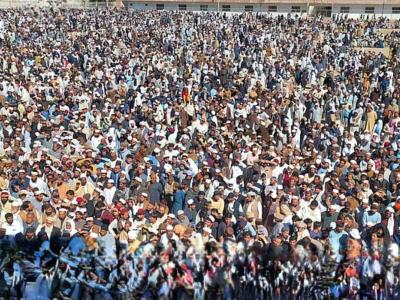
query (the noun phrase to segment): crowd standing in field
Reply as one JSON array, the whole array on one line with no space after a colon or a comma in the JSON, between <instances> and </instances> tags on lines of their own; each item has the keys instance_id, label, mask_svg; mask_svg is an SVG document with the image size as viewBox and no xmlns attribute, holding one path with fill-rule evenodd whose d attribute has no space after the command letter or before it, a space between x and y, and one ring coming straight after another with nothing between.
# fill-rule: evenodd
<instances>
[{"instance_id":1,"label":"crowd standing in field","mask_svg":"<svg viewBox=\"0 0 400 300\"><path fill-rule=\"evenodd\" d=\"M399 22L380 18L349 19L343 16L326 19L320 17L304 18L294 15L274 17L268 15L174 12L170 11L25 9L0 11L0 293L3 298L46 299L250 299L321 299L325 297L355 299L398 299L400 295L399 273L400 213L400 129Z\"/></svg>"}]
</instances>

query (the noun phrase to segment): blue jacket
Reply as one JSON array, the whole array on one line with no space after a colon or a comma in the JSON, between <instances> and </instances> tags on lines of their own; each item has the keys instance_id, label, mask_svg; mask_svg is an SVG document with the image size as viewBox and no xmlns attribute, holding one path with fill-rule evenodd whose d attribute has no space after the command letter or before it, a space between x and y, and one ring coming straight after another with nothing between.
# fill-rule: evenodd
<instances>
[{"instance_id":1,"label":"blue jacket","mask_svg":"<svg viewBox=\"0 0 400 300\"><path fill-rule=\"evenodd\" d=\"M183 190L178 190L174 195L172 207L172 213L176 215L179 210L183 210L185 202L185 198L186 194Z\"/></svg>"}]
</instances>

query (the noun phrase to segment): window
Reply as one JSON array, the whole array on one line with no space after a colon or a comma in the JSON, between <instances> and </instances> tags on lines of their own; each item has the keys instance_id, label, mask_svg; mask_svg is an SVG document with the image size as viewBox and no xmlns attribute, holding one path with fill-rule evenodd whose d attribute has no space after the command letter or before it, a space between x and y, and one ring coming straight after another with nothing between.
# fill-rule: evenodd
<instances>
[{"instance_id":1,"label":"window","mask_svg":"<svg viewBox=\"0 0 400 300\"><path fill-rule=\"evenodd\" d=\"M231 6L229 5L222 5L222 11L231 11Z\"/></svg>"},{"instance_id":2,"label":"window","mask_svg":"<svg viewBox=\"0 0 400 300\"><path fill-rule=\"evenodd\" d=\"M324 17L331 17L332 15L332 7L330 6L319 6L318 5L317 10L318 15L320 15Z\"/></svg>"},{"instance_id":3,"label":"window","mask_svg":"<svg viewBox=\"0 0 400 300\"><path fill-rule=\"evenodd\" d=\"M245 7L245 11L248 12L252 12L253 10L253 6L251 5L246 5Z\"/></svg>"},{"instance_id":4,"label":"window","mask_svg":"<svg viewBox=\"0 0 400 300\"><path fill-rule=\"evenodd\" d=\"M300 6L292 6L291 11L293 13L300 13Z\"/></svg>"},{"instance_id":5,"label":"window","mask_svg":"<svg viewBox=\"0 0 400 300\"><path fill-rule=\"evenodd\" d=\"M200 11L208 11L208 5L200 5Z\"/></svg>"},{"instance_id":6,"label":"window","mask_svg":"<svg viewBox=\"0 0 400 300\"><path fill-rule=\"evenodd\" d=\"M156 9L159 10L164 10L164 4L156 4Z\"/></svg>"},{"instance_id":7,"label":"window","mask_svg":"<svg viewBox=\"0 0 400 300\"><path fill-rule=\"evenodd\" d=\"M277 6L268 6L268 12L277 12Z\"/></svg>"},{"instance_id":8,"label":"window","mask_svg":"<svg viewBox=\"0 0 400 300\"><path fill-rule=\"evenodd\" d=\"M179 10L183 11L187 10L187 5L185 4L179 4L178 8L179 6Z\"/></svg>"},{"instance_id":9,"label":"window","mask_svg":"<svg viewBox=\"0 0 400 300\"><path fill-rule=\"evenodd\" d=\"M340 13L346 13L346 14L350 12L350 7L340 7Z\"/></svg>"},{"instance_id":10,"label":"window","mask_svg":"<svg viewBox=\"0 0 400 300\"><path fill-rule=\"evenodd\" d=\"M376 9L373 7L365 7L365 13L369 14L373 14L376 12L374 10Z\"/></svg>"},{"instance_id":11,"label":"window","mask_svg":"<svg viewBox=\"0 0 400 300\"><path fill-rule=\"evenodd\" d=\"M400 14L400 7L392 7L392 14Z\"/></svg>"}]
</instances>

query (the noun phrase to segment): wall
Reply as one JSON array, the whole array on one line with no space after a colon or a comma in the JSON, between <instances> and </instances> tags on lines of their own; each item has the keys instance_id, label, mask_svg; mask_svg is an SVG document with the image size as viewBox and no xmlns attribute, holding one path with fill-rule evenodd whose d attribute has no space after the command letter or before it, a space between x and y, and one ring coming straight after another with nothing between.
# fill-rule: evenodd
<instances>
[{"instance_id":1,"label":"wall","mask_svg":"<svg viewBox=\"0 0 400 300\"><path fill-rule=\"evenodd\" d=\"M375 17L384 16L393 19L400 19L400 14L392 14L392 7L400 7L400 0L383 0L371 1L365 0L361 1L355 0L349 1L343 0L340 2L348 4L332 4L337 1L320 1L313 2L327 3L319 6L332 6L332 14L340 14L340 7L350 7L349 17L359 18L362 15L366 15L365 11L365 7L374 7ZM277 12L271 12L272 15L286 14L291 12L291 6L300 6L303 15L305 11L311 13L316 11L317 5L307 7L307 1L295 0L289 1L294 4L279 3L279 4L267 3L272 1L266 1L260 4L254 3L250 0L239 1L237 0L232 0L231 7L231 12L244 12L246 5L253 6L253 11L266 13L269 12L268 6L277 6ZM213 2L203 1L199 0L199 4L194 0L183 1L167 0L162 1L152 0L145 2L147 0L123 0L125 7L143 10L156 9L156 3L164 3L164 9L169 10L179 10L179 4L187 4L187 10L194 11L200 11L200 5L204 4L208 5L208 11L217 11L217 0ZM0 0L0 8L18 7L27 6L46 6L45 3L49 0ZM62 5L65 7L83 7L83 0L68 0ZM392 3L383 6L375 3L381 3L384 1ZM221 0L221 2L230 2L229 0ZM357 4L359 3L373 3L375 4ZM110 0L110 6L113 6L112 0ZM222 3L220 3L220 9L222 12ZM311 4L314 0L309 0ZM91 6L95 6L91 2Z\"/></svg>"},{"instance_id":2,"label":"wall","mask_svg":"<svg viewBox=\"0 0 400 300\"><path fill-rule=\"evenodd\" d=\"M378 5L343 5L333 6L333 13L340 13L340 7L342 6L346 6L350 7L350 12L348 15L352 17L358 17L361 15L367 15L365 12L365 8L366 6L370 7L374 7L375 16L380 17L380 16L384 16L393 19L398 19L400 18L400 14L393 14L392 12L392 8L395 7L400 7L400 3L399 5L384 5L386 6Z\"/></svg>"},{"instance_id":3,"label":"wall","mask_svg":"<svg viewBox=\"0 0 400 300\"><path fill-rule=\"evenodd\" d=\"M343 7L349 7L350 9L350 13L365 13L365 9L366 5L348 5L344 4L342 5L337 5L332 7L334 12L336 13L340 13L340 8ZM382 9L382 6L374 5L368 5L368 7L374 7L374 9L375 13L379 11L380 13Z\"/></svg>"},{"instance_id":4,"label":"wall","mask_svg":"<svg viewBox=\"0 0 400 300\"><path fill-rule=\"evenodd\" d=\"M165 2L161 1L156 3L152 2L142 2L124 1L125 7L130 8L142 10L156 9L156 4L164 4L164 10L179 10L179 4L186 4L189 11L200 11L200 7L201 3L184 3L186 2L175 3ZM233 3L229 4L231 8L231 12L245 12L245 6L252 6L254 12L268 12L268 7L272 5L278 7L278 12L271 14L287 13L291 12L292 5L278 4L248 4L239 4ZM217 3L207 3L208 7L208 11L217 11L218 5ZM292 6L300 6L300 11L305 12L307 11L307 4L295 4ZM226 4L220 4L220 11L222 11L222 6Z\"/></svg>"},{"instance_id":5,"label":"wall","mask_svg":"<svg viewBox=\"0 0 400 300\"><path fill-rule=\"evenodd\" d=\"M365 7L374 7L375 16L385 16L389 18L396 19L400 19L400 14L392 14L392 7L400 7L400 0L398 5L385 5L383 9L383 15L382 12L382 5L372 4L357 5L351 4L339 4L333 5L330 3L325 6L332 6L332 14L341 14L341 7L350 7L349 17L353 17L357 18L362 15L366 15L365 11ZM272 15L285 14L290 13L292 6L300 6L301 13L309 12L310 13L317 10L317 6L307 6L306 2L302 4L268 4L234 3L230 4L232 12L241 12L245 11L245 5L253 6L253 12L269 12L268 6L277 6L277 13L271 13ZM200 11L200 7L201 3L185 2L171 2L171 0L167 2L160 1L155 3L154 0L149 2L135 1L124 1L125 7L137 9L141 10L156 9L156 3L160 4L164 3L164 10L179 10L179 4L187 4L187 10L194 11ZM217 2L212 3L208 3L208 11L217 11ZM220 10L222 11L222 4L220 4Z\"/></svg>"}]
</instances>

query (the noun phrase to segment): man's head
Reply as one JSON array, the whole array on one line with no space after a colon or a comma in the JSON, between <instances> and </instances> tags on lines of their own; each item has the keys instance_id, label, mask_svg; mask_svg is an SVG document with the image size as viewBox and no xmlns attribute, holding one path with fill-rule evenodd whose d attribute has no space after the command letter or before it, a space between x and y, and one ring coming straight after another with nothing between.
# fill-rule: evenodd
<instances>
[{"instance_id":1,"label":"man's head","mask_svg":"<svg viewBox=\"0 0 400 300\"><path fill-rule=\"evenodd\" d=\"M63 208L60 208L58 212L58 215L60 220L64 220L66 218L67 214L67 209Z\"/></svg>"},{"instance_id":2,"label":"man's head","mask_svg":"<svg viewBox=\"0 0 400 300\"><path fill-rule=\"evenodd\" d=\"M85 174L81 174L79 178L79 180L82 186L85 186L87 182L87 176Z\"/></svg>"},{"instance_id":3,"label":"man's head","mask_svg":"<svg viewBox=\"0 0 400 300\"><path fill-rule=\"evenodd\" d=\"M344 222L342 221L337 221L336 223L336 227L335 229L338 233L343 232L345 225L344 227Z\"/></svg>"},{"instance_id":4,"label":"man's head","mask_svg":"<svg viewBox=\"0 0 400 300\"><path fill-rule=\"evenodd\" d=\"M54 218L52 217L47 217L45 223L47 227L49 227L53 226L54 222Z\"/></svg>"},{"instance_id":5,"label":"man's head","mask_svg":"<svg viewBox=\"0 0 400 300\"><path fill-rule=\"evenodd\" d=\"M6 221L10 226L13 222L13 214L11 213L6 213L5 216Z\"/></svg>"},{"instance_id":6,"label":"man's head","mask_svg":"<svg viewBox=\"0 0 400 300\"><path fill-rule=\"evenodd\" d=\"M185 215L183 210L179 210L177 213L177 218L178 216L179 221L184 221L185 219Z\"/></svg>"},{"instance_id":7,"label":"man's head","mask_svg":"<svg viewBox=\"0 0 400 300\"><path fill-rule=\"evenodd\" d=\"M35 235L35 229L30 227L26 229L25 236L27 240L31 240L34 239Z\"/></svg>"},{"instance_id":8,"label":"man's head","mask_svg":"<svg viewBox=\"0 0 400 300\"><path fill-rule=\"evenodd\" d=\"M174 234L174 227L171 225L167 225L166 228L166 233L168 238L172 238Z\"/></svg>"},{"instance_id":9,"label":"man's head","mask_svg":"<svg viewBox=\"0 0 400 300\"><path fill-rule=\"evenodd\" d=\"M373 202L371 205L370 210L370 214L374 214L377 213L379 206L380 205L376 202Z\"/></svg>"},{"instance_id":10,"label":"man's head","mask_svg":"<svg viewBox=\"0 0 400 300\"><path fill-rule=\"evenodd\" d=\"M281 232L281 237L282 235L283 239L287 239L288 238L290 234L290 230L289 227L284 227Z\"/></svg>"},{"instance_id":11,"label":"man's head","mask_svg":"<svg viewBox=\"0 0 400 300\"><path fill-rule=\"evenodd\" d=\"M19 169L18 174L19 179L24 179L26 175L25 170L20 170Z\"/></svg>"},{"instance_id":12,"label":"man's head","mask_svg":"<svg viewBox=\"0 0 400 300\"><path fill-rule=\"evenodd\" d=\"M108 226L104 224L101 226L100 233L101 234L99 235L104 236L108 233Z\"/></svg>"},{"instance_id":13,"label":"man's head","mask_svg":"<svg viewBox=\"0 0 400 300\"><path fill-rule=\"evenodd\" d=\"M272 244L275 246L280 246L282 243L282 237L278 235L276 237L275 235L272 239Z\"/></svg>"},{"instance_id":14,"label":"man's head","mask_svg":"<svg viewBox=\"0 0 400 300\"><path fill-rule=\"evenodd\" d=\"M6 204L4 203L8 202L9 198L9 192L7 191L2 191L0 195L0 199L3 204Z\"/></svg>"}]
</instances>

